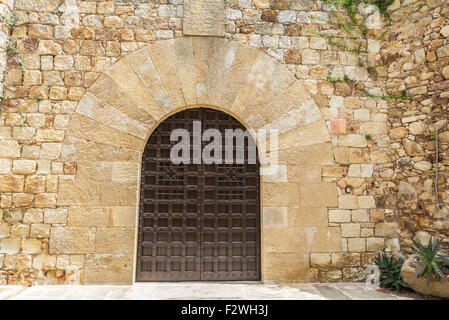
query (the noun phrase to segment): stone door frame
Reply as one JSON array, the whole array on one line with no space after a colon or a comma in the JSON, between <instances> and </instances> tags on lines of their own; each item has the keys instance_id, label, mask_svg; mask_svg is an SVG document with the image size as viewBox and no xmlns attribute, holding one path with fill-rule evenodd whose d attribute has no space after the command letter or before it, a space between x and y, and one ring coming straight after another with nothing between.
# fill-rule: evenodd
<instances>
[{"instance_id":1,"label":"stone door frame","mask_svg":"<svg viewBox=\"0 0 449 320\"><path fill-rule=\"evenodd\" d=\"M337 187L335 183L322 182L321 166L333 165L334 161L329 131L319 108L303 83L278 61L255 49L230 40L204 37L184 37L171 40L160 41L142 48L120 59L96 80L80 100L70 121L62 150L63 160L77 162L77 172L72 181L61 181L58 196L58 206L73 211L86 215L85 222L67 226L51 228L50 253L65 255L84 255L83 283L131 283L135 281L141 155L147 141L154 129L167 117L186 108L206 106L232 115L251 131L263 128L279 130L279 170L275 176L261 176L261 257L262 281L287 282L313 281L316 277L311 271L309 257L312 252L341 252L340 228L328 225L328 208L337 208ZM107 224L98 217L106 214L110 216ZM327 194L325 199L316 195Z\"/></svg>"}]
</instances>

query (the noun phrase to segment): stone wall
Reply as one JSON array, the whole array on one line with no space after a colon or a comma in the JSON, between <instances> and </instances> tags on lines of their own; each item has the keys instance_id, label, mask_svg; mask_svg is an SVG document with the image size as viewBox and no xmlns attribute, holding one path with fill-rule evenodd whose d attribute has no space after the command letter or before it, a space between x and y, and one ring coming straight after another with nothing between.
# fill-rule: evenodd
<instances>
[{"instance_id":1,"label":"stone wall","mask_svg":"<svg viewBox=\"0 0 449 320\"><path fill-rule=\"evenodd\" d=\"M430 236L437 236L447 243L449 232L449 155L448 151L449 133L447 123L449 119L449 40L449 2L445 0L397 1L389 8L392 22L387 39L382 45L381 54L383 61L389 61L385 75L386 85L389 93L396 93L400 90L406 90L410 98L389 107L388 111L389 133L391 148L392 180L380 182L379 194L392 195L383 197L386 206L397 209L401 244L404 252L411 253L412 238L427 243ZM440 209L436 207L435 178L435 166L436 136L434 128L438 128L439 172L438 184Z\"/></svg>"},{"instance_id":2,"label":"stone wall","mask_svg":"<svg viewBox=\"0 0 449 320\"><path fill-rule=\"evenodd\" d=\"M378 40L382 30L375 24L368 36L369 58L374 61L391 57L393 62L375 77L351 54L329 44L326 38L314 35L308 30L320 30L334 35L340 32L324 21L331 14L322 1L300 0L226 0L225 38L256 49L285 65L313 98L320 110L331 138L333 159L317 166L310 157L299 166L289 167L285 175L301 182L286 183L271 193L282 203L283 190L289 192L292 204L262 211L266 233L285 235L281 244L274 241L261 249L274 253L280 258L268 266L281 277L264 279L279 281L338 281L359 279L362 272L379 250L400 251L400 244L409 248L411 237L424 234L416 231L447 230L447 221L437 218L431 209L435 201L431 183L434 143L429 137L427 120L442 119L447 111L443 65L447 65L447 38L443 2L430 1L426 4L410 1L404 7L397 2L392 6L392 21L400 26L393 28L386 42ZM83 283L89 273L89 282L128 282L132 280L136 212L123 205L101 206L101 197L110 198L118 195L101 194L102 181L92 185L92 190L99 186L99 204L88 209L68 203L75 197L95 201L85 193L90 188L74 189L72 181L85 181L93 170L101 170L108 176L121 171L110 166L90 167L75 157L66 157L70 152L68 130L72 130L78 103L105 71L116 68L119 59L150 44L182 37L183 0L129 1L15 0L14 13L24 24L13 29L11 39L16 41L19 54L10 53L4 77L4 96L0 118L0 283ZM107 118L78 140L86 151L92 142L101 141L103 157L120 153L123 159L139 158L142 150L113 149L100 133L110 132L114 126ZM353 83L327 81L329 72L336 76L346 75L372 94L396 91L396 83L420 101L394 103L362 94ZM441 151L441 198L447 202L449 194L443 190L447 184L447 132L439 135ZM118 246L123 239L128 245L124 250L105 248L95 249L96 243L112 237ZM409 33L403 18L419 20L426 32ZM107 264L118 270L116 277L99 279ZM406 9L429 15L431 21L402 13ZM84 239L84 244L67 248L70 239ZM309 210L316 202L325 203L325 211ZM414 67L417 62L427 65L428 70ZM335 186L324 195L321 186ZM118 73L114 84L124 86ZM312 240L307 251L299 248ZM128 190L138 191L130 182ZM285 159L293 155L279 153ZM418 33L424 39L413 39ZM284 138L290 141L299 135ZM130 271L123 276L123 267Z\"/></svg>"}]
</instances>

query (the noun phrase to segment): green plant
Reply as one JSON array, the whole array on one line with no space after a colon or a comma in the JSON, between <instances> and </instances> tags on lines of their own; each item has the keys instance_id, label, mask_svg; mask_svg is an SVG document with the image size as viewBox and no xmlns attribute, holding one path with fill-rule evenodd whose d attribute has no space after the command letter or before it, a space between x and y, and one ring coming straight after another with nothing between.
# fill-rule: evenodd
<instances>
[{"instance_id":1,"label":"green plant","mask_svg":"<svg viewBox=\"0 0 449 320\"><path fill-rule=\"evenodd\" d=\"M373 139L371 135L369 134L365 134L365 136L366 140L371 141Z\"/></svg>"},{"instance_id":2,"label":"green plant","mask_svg":"<svg viewBox=\"0 0 449 320\"><path fill-rule=\"evenodd\" d=\"M432 277L436 280L442 279L449 282L447 275L449 275L449 257L440 255L439 252L441 242L436 237L433 241L432 238L429 241L427 246L423 246L419 241L413 240L414 247L413 250L417 254L418 258L418 262L420 265L416 273L416 277L425 277L428 285Z\"/></svg>"},{"instance_id":3,"label":"green plant","mask_svg":"<svg viewBox=\"0 0 449 320\"><path fill-rule=\"evenodd\" d=\"M7 53L17 54L20 52L16 49L15 45L16 45L15 41L11 41L9 39L6 43L5 50Z\"/></svg>"},{"instance_id":4,"label":"green plant","mask_svg":"<svg viewBox=\"0 0 449 320\"><path fill-rule=\"evenodd\" d=\"M384 252L383 252L375 258L374 262L380 271L380 285L381 287L401 292L409 288L403 281L401 271L404 261L402 258L393 256L393 255L390 256Z\"/></svg>"},{"instance_id":5,"label":"green plant","mask_svg":"<svg viewBox=\"0 0 449 320\"><path fill-rule=\"evenodd\" d=\"M388 10L387 12L388 7L394 3L394 0L373 0L373 4L377 6L379 9L379 10L383 15L388 16Z\"/></svg>"}]
</instances>

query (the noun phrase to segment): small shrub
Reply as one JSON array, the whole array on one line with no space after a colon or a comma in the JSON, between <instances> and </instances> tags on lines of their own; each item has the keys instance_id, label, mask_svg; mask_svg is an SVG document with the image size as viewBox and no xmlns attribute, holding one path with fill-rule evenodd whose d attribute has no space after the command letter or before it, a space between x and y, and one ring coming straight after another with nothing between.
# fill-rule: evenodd
<instances>
[{"instance_id":1,"label":"small shrub","mask_svg":"<svg viewBox=\"0 0 449 320\"><path fill-rule=\"evenodd\" d=\"M365 136L366 140L371 141L373 139L371 135L369 134L365 134Z\"/></svg>"},{"instance_id":2,"label":"small shrub","mask_svg":"<svg viewBox=\"0 0 449 320\"><path fill-rule=\"evenodd\" d=\"M425 277L428 285L432 278L436 280L442 279L449 282L447 276L449 273L449 257L438 254L440 247L441 242L436 238L433 240L430 238L427 247L422 245L419 241L413 240L414 246L413 250L417 254L418 258L419 267L416 273L416 277Z\"/></svg>"},{"instance_id":3,"label":"small shrub","mask_svg":"<svg viewBox=\"0 0 449 320\"><path fill-rule=\"evenodd\" d=\"M402 258L393 256L393 255L390 256L384 252L375 257L374 263L378 266L381 273L380 276L380 287L401 292L408 289L408 287L403 281L401 271L404 261Z\"/></svg>"}]
</instances>

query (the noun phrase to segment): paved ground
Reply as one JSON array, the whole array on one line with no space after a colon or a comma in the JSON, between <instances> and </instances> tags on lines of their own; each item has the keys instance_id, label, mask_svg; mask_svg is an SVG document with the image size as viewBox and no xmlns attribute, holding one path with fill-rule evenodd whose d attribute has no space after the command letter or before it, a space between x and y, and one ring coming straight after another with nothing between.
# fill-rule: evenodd
<instances>
[{"instance_id":1,"label":"paved ground","mask_svg":"<svg viewBox=\"0 0 449 320\"><path fill-rule=\"evenodd\" d=\"M40 299L49 300L72 299L78 300L93 299L97 300L110 299L129 299L138 300L147 299L154 300L177 299L181 300L214 299L226 300L239 299L255 299L259 300L268 299L318 300L339 299L349 300L418 299L422 297L413 294L399 295L383 289L373 290L368 289L362 283L314 284L304 284L272 285L256 283L194 283L190 282L178 283L152 283L137 283L131 286L121 285L83 286L66 285L54 286L34 286L30 287L14 286L0 286L0 300L19 300Z\"/></svg>"}]
</instances>

